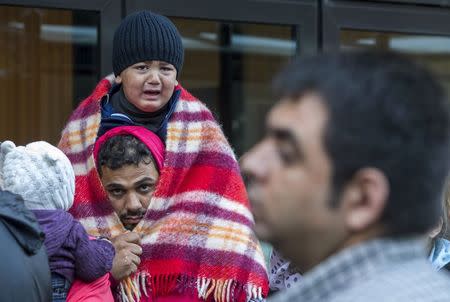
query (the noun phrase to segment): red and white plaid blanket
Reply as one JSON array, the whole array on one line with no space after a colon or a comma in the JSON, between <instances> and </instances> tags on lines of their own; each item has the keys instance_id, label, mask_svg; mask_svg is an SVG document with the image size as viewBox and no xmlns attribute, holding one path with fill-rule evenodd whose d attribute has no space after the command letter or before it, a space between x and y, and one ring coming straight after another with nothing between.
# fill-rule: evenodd
<instances>
[{"instance_id":1,"label":"red and white plaid blanket","mask_svg":"<svg viewBox=\"0 0 450 302\"><path fill-rule=\"evenodd\" d=\"M268 293L268 282L263 253L252 230L253 222L245 189L234 154L216 121L207 107L178 85L181 90L180 98L168 124L165 160L158 185L145 217L134 230L143 235L143 248L142 263L134 276L121 282L122 300L138 301L145 295L156 297L186 292L208 301L245 301L262 299ZM112 208L102 187L94 166L92 152L101 117L100 99L110 90L113 77L102 79L90 97L84 100L73 113L63 131L59 146L71 160L76 174L76 192L74 205L70 211L85 227L91 235L113 237L126 231Z\"/></svg>"}]
</instances>

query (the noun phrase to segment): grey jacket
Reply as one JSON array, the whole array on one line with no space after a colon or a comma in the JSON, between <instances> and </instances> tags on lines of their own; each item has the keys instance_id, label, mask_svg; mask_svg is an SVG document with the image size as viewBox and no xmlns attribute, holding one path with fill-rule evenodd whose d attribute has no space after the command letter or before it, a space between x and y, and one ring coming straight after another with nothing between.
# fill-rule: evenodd
<instances>
[{"instance_id":1,"label":"grey jacket","mask_svg":"<svg viewBox=\"0 0 450 302\"><path fill-rule=\"evenodd\" d=\"M23 199L19 196L6 191L0 190L0 287L0 301L26 301L32 302L51 301L51 277L46 253L43 245L44 237L33 214L24 206Z\"/></svg>"},{"instance_id":2,"label":"grey jacket","mask_svg":"<svg viewBox=\"0 0 450 302\"><path fill-rule=\"evenodd\" d=\"M450 302L450 275L442 272L436 272L427 259L426 250L426 239L412 237L391 239L387 238L369 241L346 249L327 259L305 274L302 280L294 288L281 292L268 301L277 302L370 302L400 302L404 301L413 302Z\"/></svg>"}]
</instances>

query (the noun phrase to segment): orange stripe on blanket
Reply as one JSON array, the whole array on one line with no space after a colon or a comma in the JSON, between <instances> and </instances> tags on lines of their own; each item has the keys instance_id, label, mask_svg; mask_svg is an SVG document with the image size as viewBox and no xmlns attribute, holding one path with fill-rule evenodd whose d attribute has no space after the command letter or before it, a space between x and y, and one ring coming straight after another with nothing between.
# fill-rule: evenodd
<instances>
[{"instance_id":1,"label":"orange stripe on blanket","mask_svg":"<svg viewBox=\"0 0 450 302\"><path fill-rule=\"evenodd\" d=\"M209 223L200 223L199 224L198 219L172 219L167 221L170 223L168 224L173 225L177 223L187 226L189 225L189 224L207 228L210 230L215 230L227 232L239 235L246 236L249 234L238 229L231 227L220 226L208 224Z\"/></svg>"},{"instance_id":2,"label":"orange stripe on blanket","mask_svg":"<svg viewBox=\"0 0 450 302\"><path fill-rule=\"evenodd\" d=\"M68 137L68 135L64 134L63 135L60 140L57 146L58 146L59 149L64 150L67 156L67 153L69 153L67 149L69 148Z\"/></svg>"},{"instance_id":3,"label":"orange stripe on blanket","mask_svg":"<svg viewBox=\"0 0 450 302\"><path fill-rule=\"evenodd\" d=\"M161 235L171 233L179 235L179 234L192 235L198 235L205 236L205 238L213 238L226 240L230 241L239 242L245 245L253 248L257 248L257 246L254 241L248 240L244 240L239 237L233 236L232 234L228 235L211 234L209 231L195 231L190 229L186 230L181 227L175 228L177 227L168 227L158 233Z\"/></svg>"},{"instance_id":4,"label":"orange stripe on blanket","mask_svg":"<svg viewBox=\"0 0 450 302\"><path fill-rule=\"evenodd\" d=\"M98 123L96 123L92 125L91 126L86 128L86 129L82 131L88 133L95 130L96 134L99 127ZM72 130L74 131L70 131L66 132L66 136L67 135L70 137L77 136L81 136L82 132L81 130Z\"/></svg>"},{"instance_id":5,"label":"orange stripe on blanket","mask_svg":"<svg viewBox=\"0 0 450 302\"><path fill-rule=\"evenodd\" d=\"M217 129L212 127L204 127L192 129L182 129L174 127L168 128L168 133L191 133L206 132L210 131L211 132L217 132Z\"/></svg>"},{"instance_id":6,"label":"orange stripe on blanket","mask_svg":"<svg viewBox=\"0 0 450 302\"><path fill-rule=\"evenodd\" d=\"M89 135L83 138L76 139L69 136L69 138L68 142L69 146L73 147L75 145L83 143L81 142L89 141L93 143L95 142L95 139L97 135L97 132L94 132Z\"/></svg>"},{"instance_id":7,"label":"orange stripe on blanket","mask_svg":"<svg viewBox=\"0 0 450 302\"><path fill-rule=\"evenodd\" d=\"M160 223L157 224L142 231L145 235L148 232L160 231L164 232L164 231L180 225L189 229L189 225L195 226L197 228L204 228L208 230L213 230L222 231L230 233L245 236L249 233L243 232L238 229L230 227L218 226L205 223L201 223L194 219L182 219L184 218L178 219L175 218L171 219L166 219L160 222L164 224L164 227L160 226Z\"/></svg>"},{"instance_id":8,"label":"orange stripe on blanket","mask_svg":"<svg viewBox=\"0 0 450 302\"><path fill-rule=\"evenodd\" d=\"M140 232L146 235L155 234L162 235L171 233L175 234L196 235L205 236L205 238L214 238L221 239L238 242L251 247L257 249L257 244L248 237L248 235L242 232L236 232L236 229L210 225L198 223L197 226L204 226L207 230L201 230L192 228L187 225L180 225L180 223L185 223L195 225L195 219L186 219L186 220L181 219L173 221L177 223L176 225L171 225L172 220L164 221L163 226L159 225L146 228L142 228ZM212 234L210 233L215 230L216 231L224 231L230 234ZM246 240L240 237L236 236L232 232L240 233L244 237L249 239Z\"/></svg>"},{"instance_id":9,"label":"orange stripe on blanket","mask_svg":"<svg viewBox=\"0 0 450 302\"><path fill-rule=\"evenodd\" d=\"M168 133L167 140L171 140L175 142L184 141L203 140L207 140L217 142L226 142L225 138L219 134L218 133L212 134L191 135L188 132L188 135L175 135Z\"/></svg>"}]
</instances>

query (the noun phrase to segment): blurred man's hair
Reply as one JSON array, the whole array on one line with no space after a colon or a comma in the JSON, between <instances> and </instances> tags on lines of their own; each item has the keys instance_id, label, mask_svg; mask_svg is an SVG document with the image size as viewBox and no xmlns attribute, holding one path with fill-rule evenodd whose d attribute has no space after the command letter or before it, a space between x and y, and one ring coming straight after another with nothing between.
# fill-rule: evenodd
<instances>
[{"instance_id":1,"label":"blurred man's hair","mask_svg":"<svg viewBox=\"0 0 450 302\"><path fill-rule=\"evenodd\" d=\"M312 92L320 95L328 111L328 120L323 139L325 149L332 161L333 169L333 183L336 194L340 193L343 187L360 168L373 167L382 171L388 179L390 187L388 200L381 220L387 225L391 235L426 232L434 226L440 217L442 193L449 166L450 157L449 148L450 122L449 106L443 89L428 71L404 56L392 53L356 52L348 53L322 55L306 58L301 58L287 66L274 81L274 90L277 97L299 100L302 95Z\"/></svg>"}]
</instances>

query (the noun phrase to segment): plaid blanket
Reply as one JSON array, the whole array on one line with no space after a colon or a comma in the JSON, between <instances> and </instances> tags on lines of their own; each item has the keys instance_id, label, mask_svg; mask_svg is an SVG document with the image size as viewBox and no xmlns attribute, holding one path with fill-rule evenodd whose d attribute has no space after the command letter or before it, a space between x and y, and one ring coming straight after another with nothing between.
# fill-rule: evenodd
<instances>
[{"instance_id":1,"label":"plaid blanket","mask_svg":"<svg viewBox=\"0 0 450 302\"><path fill-rule=\"evenodd\" d=\"M193 294L206 301L245 301L262 299L269 291L264 259L259 243L252 230L253 218L250 211L246 193L235 156L221 130L208 109L181 86L176 86L181 92L175 111L168 122L165 159L159 182L145 217L134 230L142 235L143 253L137 273L120 283L122 301L140 301L145 296L158 297L175 294ZM113 237L126 231L112 208L102 187L94 165L92 153L101 117L100 99L110 90L113 76L101 80L90 97L84 100L73 113L63 131L59 146L71 160L76 174L76 191L74 205L70 211L85 227L91 235Z\"/></svg>"}]
</instances>

